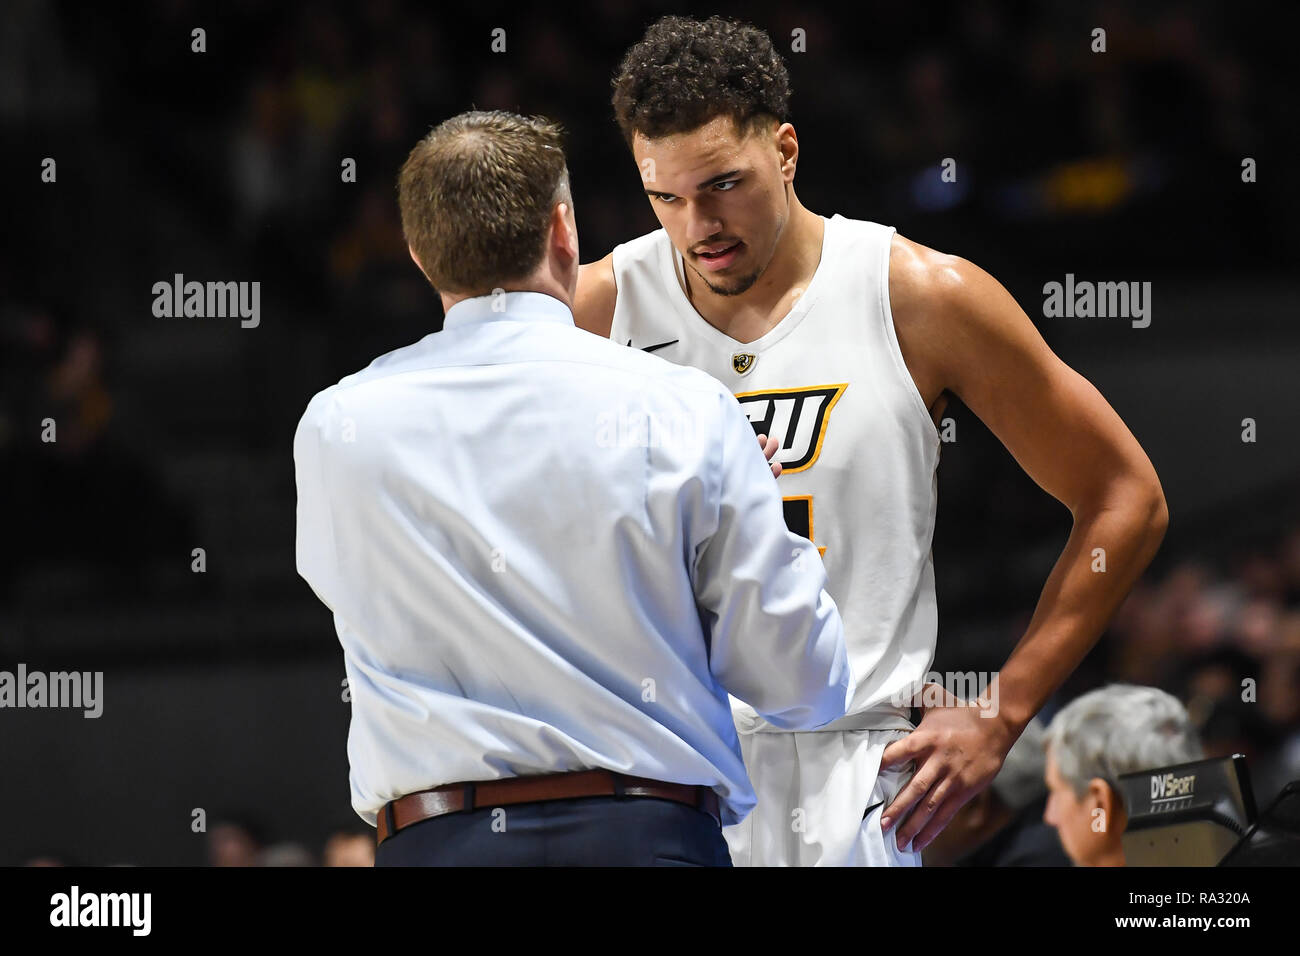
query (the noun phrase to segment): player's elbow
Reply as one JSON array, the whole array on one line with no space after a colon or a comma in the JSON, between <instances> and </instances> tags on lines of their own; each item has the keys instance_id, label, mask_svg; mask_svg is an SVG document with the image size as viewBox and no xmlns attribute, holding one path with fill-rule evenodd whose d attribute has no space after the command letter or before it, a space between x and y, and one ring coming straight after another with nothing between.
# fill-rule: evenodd
<instances>
[{"instance_id":1,"label":"player's elbow","mask_svg":"<svg viewBox=\"0 0 1300 956\"><path fill-rule=\"evenodd\" d=\"M1071 508L1076 527L1081 524L1087 526L1104 519L1112 529L1124 538L1126 547L1150 560L1158 550L1168 529L1170 518L1168 505L1162 488L1153 469L1140 474L1126 473L1113 475L1097 486L1095 492Z\"/></svg>"},{"instance_id":2,"label":"player's elbow","mask_svg":"<svg viewBox=\"0 0 1300 956\"><path fill-rule=\"evenodd\" d=\"M1154 556L1164 539L1170 520L1168 505L1162 488L1157 478L1153 474L1141 480L1128 483L1121 498L1123 511L1127 513L1127 523L1134 538L1138 541L1140 550L1149 557Z\"/></svg>"},{"instance_id":3,"label":"player's elbow","mask_svg":"<svg viewBox=\"0 0 1300 956\"><path fill-rule=\"evenodd\" d=\"M1157 480L1153 489L1148 520L1149 532L1157 546L1163 541L1169 525L1170 518L1168 505L1162 489Z\"/></svg>"},{"instance_id":4,"label":"player's elbow","mask_svg":"<svg viewBox=\"0 0 1300 956\"><path fill-rule=\"evenodd\" d=\"M1093 506L1084 510L1122 512L1130 522L1156 538L1162 538L1169 522L1168 505L1156 471L1148 460L1119 468L1104 476L1095 486L1095 493L1085 497Z\"/></svg>"},{"instance_id":5,"label":"player's elbow","mask_svg":"<svg viewBox=\"0 0 1300 956\"><path fill-rule=\"evenodd\" d=\"M1164 538L1169 524L1169 509L1161 484L1153 468L1149 464L1143 473L1127 481L1124 498L1128 501L1135 522L1154 550Z\"/></svg>"}]
</instances>

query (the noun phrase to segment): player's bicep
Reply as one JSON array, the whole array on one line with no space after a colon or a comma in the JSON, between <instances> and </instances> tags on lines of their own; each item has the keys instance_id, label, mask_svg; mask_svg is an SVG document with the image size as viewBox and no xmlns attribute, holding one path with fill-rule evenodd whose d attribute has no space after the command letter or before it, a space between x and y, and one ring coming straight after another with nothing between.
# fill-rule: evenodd
<instances>
[{"instance_id":1,"label":"player's bicep","mask_svg":"<svg viewBox=\"0 0 1300 956\"><path fill-rule=\"evenodd\" d=\"M947 386L988 426L1037 484L1075 513L1126 484L1137 494L1148 494L1159 485L1150 461L1118 415L1090 382L1059 359L1049 348L1025 312L996 280L966 260L954 259L939 280L941 289L935 300L943 311Z\"/></svg>"},{"instance_id":2,"label":"player's bicep","mask_svg":"<svg viewBox=\"0 0 1300 956\"><path fill-rule=\"evenodd\" d=\"M580 266L573 312L576 326L605 338L610 334L617 292L611 254L598 261Z\"/></svg>"}]
</instances>

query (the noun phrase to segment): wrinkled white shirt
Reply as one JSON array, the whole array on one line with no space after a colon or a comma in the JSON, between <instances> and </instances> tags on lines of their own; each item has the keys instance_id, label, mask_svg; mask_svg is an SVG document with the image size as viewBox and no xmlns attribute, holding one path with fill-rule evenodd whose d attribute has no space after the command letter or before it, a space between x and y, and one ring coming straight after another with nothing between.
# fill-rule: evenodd
<instances>
[{"instance_id":1,"label":"wrinkled white shirt","mask_svg":"<svg viewBox=\"0 0 1300 956\"><path fill-rule=\"evenodd\" d=\"M729 705L728 692L783 729L811 729L843 716L854 689L839 619L816 548L787 530L775 481L735 398L714 378L577 329L568 306L547 294L514 292L463 300L448 310L443 330L382 357L313 397L295 433L298 571L333 613L351 694L350 779L354 810L372 826L383 804L404 794L449 783L593 768L716 789L725 826L741 821L755 804Z\"/></svg>"}]
</instances>

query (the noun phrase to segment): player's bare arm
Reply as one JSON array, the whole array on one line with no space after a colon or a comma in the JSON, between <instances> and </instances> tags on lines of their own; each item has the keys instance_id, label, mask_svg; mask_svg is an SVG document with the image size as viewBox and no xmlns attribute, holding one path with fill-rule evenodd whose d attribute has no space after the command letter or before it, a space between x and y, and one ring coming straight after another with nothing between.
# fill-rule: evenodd
<instances>
[{"instance_id":1,"label":"player's bare arm","mask_svg":"<svg viewBox=\"0 0 1300 956\"><path fill-rule=\"evenodd\" d=\"M1031 622L996 679L997 717L982 717L974 707L929 707L916 731L886 749L884 767L916 761L916 773L883 815L898 824L898 845L923 849L964 803L990 783L1025 726L1093 646L1113 614L1158 549L1168 523L1167 505L1156 472L1134 436L1093 385L1054 355L1020 306L996 280L968 261L895 237L891 251L890 298L901 350L924 401L937 419L948 393L955 394L989 427L1033 480L1071 511L1072 532L1044 587ZM1105 573L1094 571L1097 548L1104 549Z\"/></svg>"},{"instance_id":2,"label":"player's bare arm","mask_svg":"<svg viewBox=\"0 0 1300 956\"><path fill-rule=\"evenodd\" d=\"M615 307L617 291L611 253L600 260L580 266L573 312L576 326L605 338L609 338Z\"/></svg>"}]
</instances>

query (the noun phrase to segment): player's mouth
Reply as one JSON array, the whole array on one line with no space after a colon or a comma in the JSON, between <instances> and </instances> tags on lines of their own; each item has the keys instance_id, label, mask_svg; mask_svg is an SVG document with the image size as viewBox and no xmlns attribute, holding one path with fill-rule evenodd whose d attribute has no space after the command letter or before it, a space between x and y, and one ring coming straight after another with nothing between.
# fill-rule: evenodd
<instances>
[{"instance_id":1,"label":"player's mouth","mask_svg":"<svg viewBox=\"0 0 1300 956\"><path fill-rule=\"evenodd\" d=\"M695 253L696 257L705 268L711 271L719 271L727 268L735 261L744 245L742 241L737 241L727 245L718 245L711 248L707 247L703 250Z\"/></svg>"}]
</instances>

